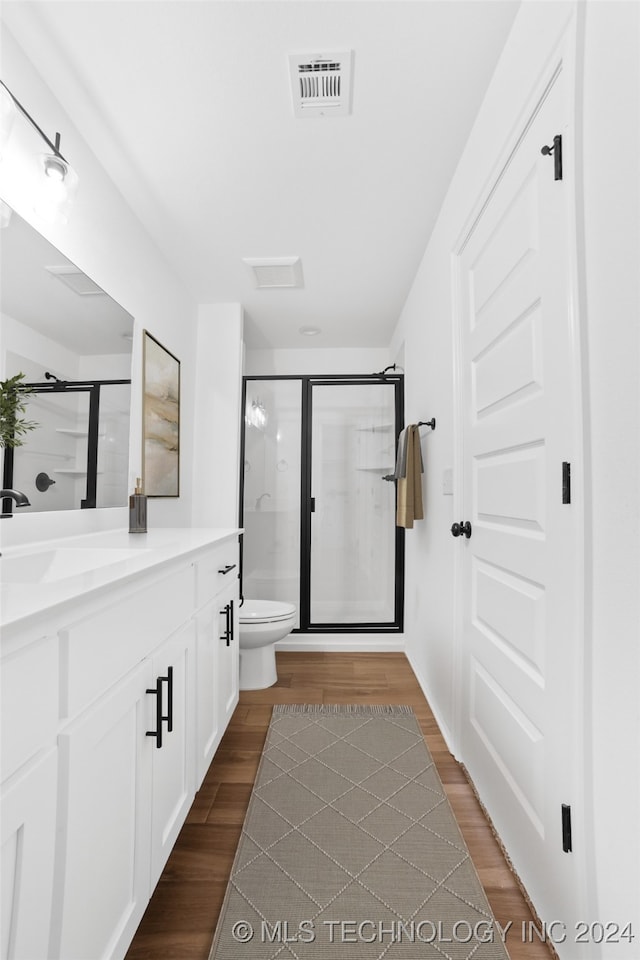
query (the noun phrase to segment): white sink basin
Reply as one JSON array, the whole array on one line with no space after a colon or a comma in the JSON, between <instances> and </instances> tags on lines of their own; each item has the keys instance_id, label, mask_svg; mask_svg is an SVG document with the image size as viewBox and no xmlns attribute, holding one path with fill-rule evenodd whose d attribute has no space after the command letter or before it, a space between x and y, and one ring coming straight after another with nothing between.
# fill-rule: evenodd
<instances>
[{"instance_id":1,"label":"white sink basin","mask_svg":"<svg viewBox=\"0 0 640 960\"><path fill-rule=\"evenodd\" d=\"M0 582L11 583L49 583L88 573L106 566L134 558L148 551L141 549L68 547L53 549L35 553L0 557Z\"/></svg>"}]
</instances>

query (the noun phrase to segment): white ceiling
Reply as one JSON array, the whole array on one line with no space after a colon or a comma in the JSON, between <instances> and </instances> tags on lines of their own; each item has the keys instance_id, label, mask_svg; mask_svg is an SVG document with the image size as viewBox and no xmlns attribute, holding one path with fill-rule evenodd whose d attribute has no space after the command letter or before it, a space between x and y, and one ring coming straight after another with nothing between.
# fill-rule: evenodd
<instances>
[{"instance_id":1,"label":"white ceiling","mask_svg":"<svg viewBox=\"0 0 640 960\"><path fill-rule=\"evenodd\" d=\"M240 301L246 309L246 337L249 347L387 346L455 168L518 8L514 0L147 0L48 0L4 3L3 17L198 303ZM354 50L353 111L348 117L297 120L293 116L288 73L288 53L323 53L347 49ZM254 290L252 274L242 258L301 256L305 287L291 290ZM300 326L318 325L323 333L313 338L300 336Z\"/></svg>"}]
</instances>

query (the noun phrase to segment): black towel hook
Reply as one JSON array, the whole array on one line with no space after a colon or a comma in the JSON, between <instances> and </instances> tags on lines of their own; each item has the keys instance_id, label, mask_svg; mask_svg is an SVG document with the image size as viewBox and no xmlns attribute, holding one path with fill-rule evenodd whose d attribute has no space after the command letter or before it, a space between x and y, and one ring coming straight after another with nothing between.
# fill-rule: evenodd
<instances>
[{"instance_id":1,"label":"black towel hook","mask_svg":"<svg viewBox=\"0 0 640 960\"><path fill-rule=\"evenodd\" d=\"M429 427L435 431L436 427L436 418L434 417L429 421L419 421L417 425L419 427L424 425Z\"/></svg>"}]
</instances>

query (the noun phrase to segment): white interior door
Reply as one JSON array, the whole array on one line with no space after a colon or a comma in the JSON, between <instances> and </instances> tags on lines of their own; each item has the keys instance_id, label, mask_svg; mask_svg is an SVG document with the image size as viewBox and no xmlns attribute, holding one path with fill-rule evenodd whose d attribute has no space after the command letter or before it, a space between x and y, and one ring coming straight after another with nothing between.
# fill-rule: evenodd
<instances>
[{"instance_id":1,"label":"white interior door","mask_svg":"<svg viewBox=\"0 0 640 960\"><path fill-rule=\"evenodd\" d=\"M459 252L461 348L464 402L463 506L459 520L471 522L471 537L460 536L462 575L462 687L460 727L462 757L542 919L567 922L567 942L556 945L561 957L575 956L574 918L579 916L576 825L581 819L580 797L575 794L581 742L575 714L579 693L580 661L576 634L580 560L574 503L563 503L563 461L575 463L577 414L574 376L576 364L571 338L569 253L571 233L566 162L561 180L555 179L555 158L540 151L562 134L566 150L569 115L566 72L560 67L535 110L523 119L523 133ZM572 807L574 853L563 851L562 804Z\"/></svg>"}]
</instances>

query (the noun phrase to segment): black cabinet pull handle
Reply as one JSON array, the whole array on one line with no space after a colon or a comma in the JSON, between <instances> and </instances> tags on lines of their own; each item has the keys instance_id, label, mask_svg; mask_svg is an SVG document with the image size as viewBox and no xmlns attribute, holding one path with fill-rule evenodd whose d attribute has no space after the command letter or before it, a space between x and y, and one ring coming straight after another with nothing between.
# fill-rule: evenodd
<instances>
[{"instance_id":1,"label":"black cabinet pull handle","mask_svg":"<svg viewBox=\"0 0 640 960\"><path fill-rule=\"evenodd\" d=\"M152 731L146 731L146 737L156 737L156 749L162 749L162 724L163 720L162 711L162 686L163 678L158 677L155 687L146 689L146 694L151 694L156 696L156 729Z\"/></svg>"},{"instance_id":2,"label":"black cabinet pull handle","mask_svg":"<svg viewBox=\"0 0 640 960\"><path fill-rule=\"evenodd\" d=\"M218 570L218 573L224 575L228 574L228 573L236 567L236 564L228 564L223 568Z\"/></svg>"},{"instance_id":3,"label":"black cabinet pull handle","mask_svg":"<svg viewBox=\"0 0 640 960\"><path fill-rule=\"evenodd\" d=\"M146 689L146 694L151 694L156 696L156 729L152 731L147 731L146 736L156 738L156 746L159 750L163 745L163 733L162 726L163 722L167 722L167 732L173 732L173 666L169 666L167 672L167 676L158 676L155 687ZM162 686L165 681L167 684L167 711L166 715L163 713Z\"/></svg>"},{"instance_id":4,"label":"black cabinet pull handle","mask_svg":"<svg viewBox=\"0 0 640 960\"><path fill-rule=\"evenodd\" d=\"M233 612L234 602L235 601L231 600L229 606L229 625L227 639L227 647L234 639L234 617Z\"/></svg>"},{"instance_id":5,"label":"black cabinet pull handle","mask_svg":"<svg viewBox=\"0 0 640 960\"><path fill-rule=\"evenodd\" d=\"M230 633L230 606L228 603L219 613L225 615L225 630L224 634L220 636L220 639L226 641L227 645L229 645Z\"/></svg>"},{"instance_id":6,"label":"black cabinet pull handle","mask_svg":"<svg viewBox=\"0 0 640 960\"><path fill-rule=\"evenodd\" d=\"M167 676L159 679L163 682L167 682L167 714L161 718L167 722L167 731L172 733L173 727L173 666L169 666L167 672Z\"/></svg>"}]
</instances>

